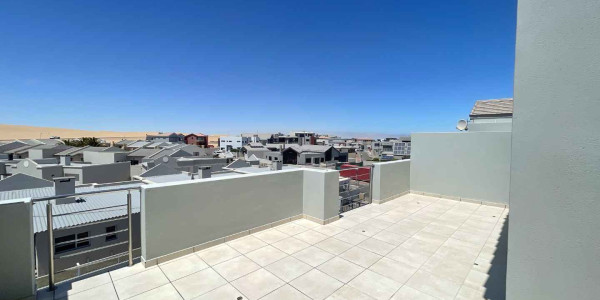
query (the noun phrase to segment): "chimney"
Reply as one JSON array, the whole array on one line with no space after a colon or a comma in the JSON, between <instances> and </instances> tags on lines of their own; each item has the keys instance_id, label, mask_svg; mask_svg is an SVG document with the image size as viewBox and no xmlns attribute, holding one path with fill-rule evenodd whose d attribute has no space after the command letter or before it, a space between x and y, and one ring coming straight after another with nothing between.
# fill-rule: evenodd
<instances>
[{"instance_id":1,"label":"chimney","mask_svg":"<svg viewBox=\"0 0 600 300\"><path fill-rule=\"evenodd\" d=\"M270 167L271 170L273 171L282 170L283 161L272 161Z\"/></svg>"},{"instance_id":2,"label":"chimney","mask_svg":"<svg viewBox=\"0 0 600 300\"><path fill-rule=\"evenodd\" d=\"M65 156L60 156L60 164L66 166L70 166L71 164L71 157L67 155L63 155Z\"/></svg>"},{"instance_id":3,"label":"chimney","mask_svg":"<svg viewBox=\"0 0 600 300\"><path fill-rule=\"evenodd\" d=\"M201 178L211 178L211 167L209 166L201 166L199 171L199 175L201 175Z\"/></svg>"},{"instance_id":4,"label":"chimney","mask_svg":"<svg viewBox=\"0 0 600 300\"><path fill-rule=\"evenodd\" d=\"M55 192L55 196L73 194L75 193L75 185L76 177L53 177ZM55 202L57 205L62 204L74 203L76 199L73 197L69 197L67 198L61 198L56 200Z\"/></svg>"}]
</instances>

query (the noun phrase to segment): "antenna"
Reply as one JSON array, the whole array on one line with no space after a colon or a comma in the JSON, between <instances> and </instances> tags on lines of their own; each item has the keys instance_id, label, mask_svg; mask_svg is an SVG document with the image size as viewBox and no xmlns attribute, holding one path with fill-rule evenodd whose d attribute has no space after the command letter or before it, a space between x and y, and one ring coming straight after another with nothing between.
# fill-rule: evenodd
<instances>
[{"instance_id":1,"label":"antenna","mask_svg":"<svg viewBox=\"0 0 600 300\"><path fill-rule=\"evenodd\" d=\"M466 120L462 119L460 120L459 120L456 126L456 130L457 129L461 131L464 131L468 129L468 122Z\"/></svg>"}]
</instances>

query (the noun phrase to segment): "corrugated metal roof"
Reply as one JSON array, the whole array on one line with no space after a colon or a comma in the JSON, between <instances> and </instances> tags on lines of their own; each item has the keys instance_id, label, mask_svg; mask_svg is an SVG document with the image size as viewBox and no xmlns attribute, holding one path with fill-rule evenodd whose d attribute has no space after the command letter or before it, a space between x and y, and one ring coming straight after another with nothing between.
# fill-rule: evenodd
<instances>
[{"instance_id":1,"label":"corrugated metal roof","mask_svg":"<svg viewBox=\"0 0 600 300\"><path fill-rule=\"evenodd\" d=\"M77 197L85 200L84 202L56 205L53 206L53 228L57 229L100 221L123 216L127 214L126 206L114 207L111 206L123 205L127 205L127 191L121 191L117 192L88 195ZM0 192L0 200L16 199L23 198L34 198L50 196L54 195L54 187L41 188ZM34 232L37 233L47 230L46 208L46 202L37 202L33 204L33 218ZM76 193L84 192L106 190L129 187L138 187L144 183L138 182L132 182L124 184L101 186L88 186L76 187ZM132 213L140 213L140 193L136 190L132 190ZM57 215L73 212L81 212L73 214L61 216ZM99 210L87 211L93 209Z\"/></svg>"},{"instance_id":2,"label":"corrugated metal roof","mask_svg":"<svg viewBox=\"0 0 600 300\"><path fill-rule=\"evenodd\" d=\"M127 147L135 148L142 147L146 146L147 145L151 144L151 142L143 141L139 141L131 144L128 144Z\"/></svg>"},{"instance_id":3,"label":"corrugated metal roof","mask_svg":"<svg viewBox=\"0 0 600 300\"><path fill-rule=\"evenodd\" d=\"M503 99L479 100L475 103L469 116L511 116L513 112L513 104L514 102L512 98L507 98Z\"/></svg>"},{"instance_id":4,"label":"corrugated metal roof","mask_svg":"<svg viewBox=\"0 0 600 300\"><path fill-rule=\"evenodd\" d=\"M128 156L133 156L137 157L139 156L143 157L147 157L152 155L158 152L162 151L162 149L146 149L142 148L131 152L131 153L128 154Z\"/></svg>"}]
</instances>

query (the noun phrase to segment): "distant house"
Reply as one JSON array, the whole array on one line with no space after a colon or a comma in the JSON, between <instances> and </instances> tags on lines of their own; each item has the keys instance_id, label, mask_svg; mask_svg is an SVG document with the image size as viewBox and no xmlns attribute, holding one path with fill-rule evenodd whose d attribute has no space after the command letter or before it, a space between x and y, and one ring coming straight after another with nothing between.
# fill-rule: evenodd
<instances>
[{"instance_id":1,"label":"distant house","mask_svg":"<svg viewBox=\"0 0 600 300\"><path fill-rule=\"evenodd\" d=\"M512 129L513 106L514 102L512 98L505 98L503 99L481 100L476 101L469 115L470 122L469 120L468 131L511 131Z\"/></svg>"},{"instance_id":2,"label":"distant house","mask_svg":"<svg viewBox=\"0 0 600 300\"><path fill-rule=\"evenodd\" d=\"M193 133L184 136L184 143L187 144L192 145L196 145L200 146L204 148L208 148L208 136L200 133L201 134L193 134Z\"/></svg>"},{"instance_id":3,"label":"distant house","mask_svg":"<svg viewBox=\"0 0 600 300\"><path fill-rule=\"evenodd\" d=\"M146 135L146 140L155 142L159 141L175 143L180 143L184 142L184 137L186 136L180 133L158 133L160 134L152 135Z\"/></svg>"},{"instance_id":4,"label":"distant house","mask_svg":"<svg viewBox=\"0 0 600 300\"><path fill-rule=\"evenodd\" d=\"M343 162L347 161L347 155L342 154L332 146L314 145L291 145L282 151L283 161L284 164L297 164L301 165L308 164L312 164L327 163L337 161Z\"/></svg>"},{"instance_id":5,"label":"distant house","mask_svg":"<svg viewBox=\"0 0 600 300\"><path fill-rule=\"evenodd\" d=\"M229 151L235 149L240 149L244 146L248 144L250 142L250 138L246 137L238 136L224 136L219 138L219 148L222 150Z\"/></svg>"},{"instance_id":6,"label":"distant house","mask_svg":"<svg viewBox=\"0 0 600 300\"><path fill-rule=\"evenodd\" d=\"M242 152L245 156L250 157L253 155L260 159L264 159L272 161L282 161L282 156L280 150L272 150L264 146L260 143L250 143L242 148Z\"/></svg>"}]
</instances>

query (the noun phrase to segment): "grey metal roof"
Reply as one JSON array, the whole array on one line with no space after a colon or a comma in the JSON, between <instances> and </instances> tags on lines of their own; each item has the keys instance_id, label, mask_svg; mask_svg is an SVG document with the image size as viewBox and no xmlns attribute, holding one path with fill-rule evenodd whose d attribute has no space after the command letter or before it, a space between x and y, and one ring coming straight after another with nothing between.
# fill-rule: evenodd
<instances>
[{"instance_id":1,"label":"grey metal roof","mask_svg":"<svg viewBox=\"0 0 600 300\"><path fill-rule=\"evenodd\" d=\"M126 206L112 207L119 205L126 205L127 190L117 192L88 195L77 197L86 200L83 202L57 205L53 205L53 228L57 229L100 221L123 216L127 214ZM0 192L0 200L7 200L12 199L45 197L55 195L54 187L40 188ZM37 233L47 230L46 208L46 202L37 202L33 204L33 218L34 232ZM134 188L145 184L141 182L132 182L124 184L100 186L95 187L91 186L76 187L76 193L84 192L117 189L129 187ZM136 190L132 190L132 213L140 213L140 193ZM75 214L60 216L57 215L73 212L81 212Z\"/></svg>"},{"instance_id":2,"label":"grey metal roof","mask_svg":"<svg viewBox=\"0 0 600 300\"><path fill-rule=\"evenodd\" d=\"M303 146L297 145L288 145L290 146L285 149L289 148L293 148L292 149L299 153L310 152L319 153L323 153L333 147L334 146L324 145L301 145Z\"/></svg>"},{"instance_id":3,"label":"grey metal roof","mask_svg":"<svg viewBox=\"0 0 600 300\"><path fill-rule=\"evenodd\" d=\"M143 141L139 141L131 144L128 144L127 147L136 148L140 147L144 147L150 144L151 144L151 142Z\"/></svg>"},{"instance_id":4,"label":"grey metal roof","mask_svg":"<svg viewBox=\"0 0 600 300\"><path fill-rule=\"evenodd\" d=\"M9 154L13 154L18 153L25 152L32 148L39 146L40 145L24 145L24 146L16 148L6 151L4 151L4 153Z\"/></svg>"},{"instance_id":5,"label":"grey metal roof","mask_svg":"<svg viewBox=\"0 0 600 300\"><path fill-rule=\"evenodd\" d=\"M147 157L152 155L163 150L159 149L147 149L141 148L139 149L138 149L129 153L128 156L132 156L139 157L139 156L143 157Z\"/></svg>"},{"instance_id":6,"label":"grey metal roof","mask_svg":"<svg viewBox=\"0 0 600 300\"><path fill-rule=\"evenodd\" d=\"M138 141L136 140L122 140L117 142L116 141L115 145L127 145Z\"/></svg>"},{"instance_id":7,"label":"grey metal roof","mask_svg":"<svg viewBox=\"0 0 600 300\"><path fill-rule=\"evenodd\" d=\"M512 116L513 112L513 104L514 102L512 98L506 98L504 99L479 100L475 103L470 114L471 117L476 116L474 117L482 116L480 117L491 116Z\"/></svg>"}]
</instances>

